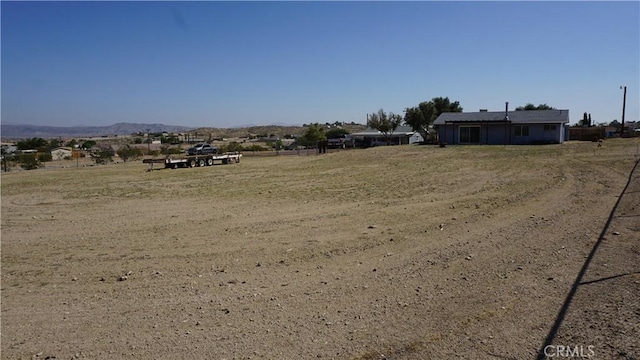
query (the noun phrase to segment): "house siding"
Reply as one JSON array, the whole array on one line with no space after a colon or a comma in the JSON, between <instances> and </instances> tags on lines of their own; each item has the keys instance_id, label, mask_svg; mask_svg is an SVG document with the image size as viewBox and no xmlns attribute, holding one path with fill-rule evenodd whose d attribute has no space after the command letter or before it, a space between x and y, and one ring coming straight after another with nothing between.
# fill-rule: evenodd
<instances>
[{"instance_id":1,"label":"house siding","mask_svg":"<svg viewBox=\"0 0 640 360\"><path fill-rule=\"evenodd\" d=\"M511 144L515 144L519 145L525 144L563 143L562 132L563 124L546 124L556 128L552 130L545 130L545 124L519 124L517 125L512 125L512 137ZM520 136L516 135L516 126L528 126L528 136Z\"/></svg>"},{"instance_id":2,"label":"house siding","mask_svg":"<svg viewBox=\"0 0 640 360\"><path fill-rule=\"evenodd\" d=\"M441 125L437 128L440 141L450 144L460 144L460 126L480 126L480 136L478 144L493 145L498 145L515 144L519 145L545 143L563 143L566 137L566 130L564 124L546 124L556 127L552 130L545 130L545 124L502 124L482 123L478 124L451 124ZM524 136L520 135L516 135L516 126L524 126L528 127L528 135Z\"/></svg>"},{"instance_id":3,"label":"house siding","mask_svg":"<svg viewBox=\"0 0 640 360\"><path fill-rule=\"evenodd\" d=\"M479 126L480 130L480 135L478 144L483 144L496 145L509 143L509 138L510 130L508 125L504 124L448 124L446 125L440 125L438 129L438 133L440 141L443 141L449 144L459 144L460 127L471 126Z\"/></svg>"}]
</instances>

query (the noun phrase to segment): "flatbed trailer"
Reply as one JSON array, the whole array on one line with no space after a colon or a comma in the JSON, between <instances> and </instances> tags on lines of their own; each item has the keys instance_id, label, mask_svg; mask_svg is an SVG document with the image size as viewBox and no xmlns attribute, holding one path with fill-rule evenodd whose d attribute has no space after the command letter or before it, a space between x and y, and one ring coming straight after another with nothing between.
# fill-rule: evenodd
<instances>
[{"instance_id":1,"label":"flatbed trailer","mask_svg":"<svg viewBox=\"0 0 640 360\"><path fill-rule=\"evenodd\" d=\"M164 160L165 168L169 168L174 169L182 167L185 168L211 166L217 163L228 164L239 163L242 156L239 152L235 152L233 153L198 155L192 155L177 157L169 157Z\"/></svg>"}]
</instances>

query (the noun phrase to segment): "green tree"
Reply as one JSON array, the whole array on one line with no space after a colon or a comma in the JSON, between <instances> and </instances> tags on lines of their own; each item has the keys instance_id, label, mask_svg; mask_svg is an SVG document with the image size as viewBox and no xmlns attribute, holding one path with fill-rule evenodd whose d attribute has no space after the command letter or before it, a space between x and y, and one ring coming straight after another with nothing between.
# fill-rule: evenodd
<instances>
[{"instance_id":1,"label":"green tree","mask_svg":"<svg viewBox=\"0 0 640 360\"><path fill-rule=\"evenodd\" d=\"M15 155L15 160L19 165L22 168L26 170L32 170L41 167L41 163L38 159L37 154L33 153L28 153L26 154L19 154Z\"/></svg>"},{"instance_id":2,"label":"green tree","mask_svg":"<svg viewBox=\"0 0 640 360\"><path fill-rule=\"evenodd\" d=\"M83 143L82 142L81 148L88 150L92 148L92 147L96 145L96 141L92 140L88 140Z\"/></svg>"},{"instance_id":3,"label":"green tree","mask_svg":"<svg viewBox=\"0 0 640 360\"><path fill-rule=\"evenodd\" d=\"M94 161L98 164L105 164L113 161L112 154L110 151L106 150L101 150L97 152L96 152L94 156Z\"/></svg>"},{"instance_id":4,"label":"green tree","mask_svg":"<svg viewBox=\"0 0 640 360\"><path fill-rule=\"evenodd\" d=\"M325 133L327 138L330 139L341 138L349 134L349 131L343 128L339 127L335 127L330 129Z\"/></svg>"},{"instance_id":5,"label":"green tree","mask_svg":"<svg viewBox=\"0 0 640 360\"><path fill-rule=\"evenodd\" d=\"M65 145L65 146L70 147L76 147L74 146L78 144L78 141L76 139L72 139L68 141Z\"/></svg>"},{"instance_id":6,"label":"green tree","mask_svg":"<svg viewBox=\"0 0 640 360\"><path fill-rule=\"evenodd\" d=\"M276 150L280 150L284 148L284 145L282 140L278 139L276 142L272 143L273 148Z\"/></svg>"},{"instance_id":7,"label":"green tree","mask_svg":"<svg viewBox=\"0 0 640 360\"><path fill-rule=\"evenodd\" d=\"M453 102L452 103L448 97L436 97L431 100L436 110L434 120L444 112L462 112L463 110L458 101Z\"/></svg>"},{"instance_id":8,"label":"green tree","mask_svg":"<svg viewBox=\"0 0 640 360\"><path fill-rule=\"evenodd\" d=\"M142 156L142 152L141 149L134 147L130 147L129 145L125 145L125 146L120 147L116 153L124 162L137 159L141 156Z\"/></svg>"},{"instance_id":9,"label":"green tree","mask_svg":"<svg viewBox=\"0 0 640 360\"><path fill-rule=\"evenodd\" d=\"M304 146L311 147L316 147L319 141L323 141L327 139L326 135L324 131L324 128L317 123L313 123L308 125L305 133L298 139L298 143Z\"/></svg>"},{"instance_id":10,"label":"green tree","mask_svg":"<svg viewBox=\"0 0 640 360\"><path fill-rule=\"evenodd\" d=\"M388 145L390 145L391 134L393 133L402 122L403 118L399 115L392 112L386 113L383 109L379 109L377 113L367 114L367 125L371 128L375 129L381 132L385 137Z\"/></svg>"},{"instance_id":11,"label":"green tree","mask_svg":"<svg viewBox=\"0 0 640 360\"><path fill-rule=\"evenodd\" d=\"M546 104L540 104L537 106L531 103L527 103L525 106L521 106L516 108L516 111L520 111L539 110L556 110L556 108L550 106L545 103Z\"/></svg>"},{"instance_id":12,"label":"green tree","mask_svg":"<svg viewBox=\"0 0 640 360\"><path fill-rule=\"evenodd\" d=\"M585 113L584 111L583 118L579 123L579 126L587 127L591 127L592 126L590 114L589 115L586 111Z\"/></svg>"},{"instance_id":13,"label":"green tree","mask_svg":"<svg viewBox=\"0 0 640 360\"><path fill-rule=\"evenodd\" d=\"M56 148L62 146L63 144L62 140L54 138L49 141L49 147L52 148Z\"/></svg>"},{"instance_id":14,"label":"green tree","mask_svg":"<svg viewBox=\"0 0 640 360\"><path fill-rule=\"evenodd\" d=\"M240 152L244 150L244 147L239 143L235 141L233 141L226 145L222 145L219 150L223 153L228 152Z\"/></svg>"},{"instance_id":15,"label":"green tree","mask_svg":"<svg viewBox=\"0 0 640 360\"><path fill-rule=\"evenodd\" d=\"M35 138L34 136L34 138L23 140L17 142L16 145L17 150L43 149L47 149L49 146L49 142L46 140L42 138Z\"/></svg>"},{"instance_id":16,"label":"green tree","mask_svg":"<svg viewBox=\"0 0 640 360\"><path fill-rule=\"evenodd\" d=\"M462 112L463 110L458 101L453 102L452 103L448 97L436 97L431 100L419 103L417 107L406 108L405 110L404 123L411 126L413 131L419 132L426 141L429 134L429 128L437 118L440 115L445 112Z\"/></svg>"},{"instance_id":17,"label":"green tree","mask_svg":"<svg viewBox=\"0 0 640 360\"><path fill-rule=\"evenodd\" d=\"M435 119L436 110L433 102L429 101L427 102L422 102L416 107L406 108L405 111L404 122L411 127L413 131L417 131L426 140L429 133L429 128Z\"/></svg>"}]
</instances>

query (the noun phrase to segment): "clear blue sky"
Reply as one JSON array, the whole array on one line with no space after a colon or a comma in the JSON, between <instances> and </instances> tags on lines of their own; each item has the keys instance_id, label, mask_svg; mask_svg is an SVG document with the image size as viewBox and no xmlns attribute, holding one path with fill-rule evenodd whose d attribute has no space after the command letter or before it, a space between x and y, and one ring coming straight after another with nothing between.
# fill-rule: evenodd
<instances>
[{"instance_id":1,"label":"clear blue sky","mask_svg":"<svg viewBox=\"0 0 640 360\"><path fill-rule=\"evenodd\" d=\"M99 2L1 2L1 87L2 123L64 126L107 125L119 122L159 123L197 127L228 127L252 124L296 124L340 121L366 123L366 115L380 108L402 114L404 109L440 95L460 102L465 111L502 110L507 100L511 109L529 102L570 110L571 123L577 122L588 111L597 123L621 118L623 93L619 86L628 86L626 120L640 120L640 2Z\"/></svg>"}]
</instances>

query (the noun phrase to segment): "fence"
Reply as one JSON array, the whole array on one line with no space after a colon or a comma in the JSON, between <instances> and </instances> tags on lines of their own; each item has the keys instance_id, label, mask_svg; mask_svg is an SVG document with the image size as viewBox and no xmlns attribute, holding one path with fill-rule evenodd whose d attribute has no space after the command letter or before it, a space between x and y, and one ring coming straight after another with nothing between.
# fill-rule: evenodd
<instances>
[{"instance_id":1,"label":"fence","mask_svg":"<svg viewBox=\"0 0 640 360\"><path fill-rule=\"evenodd\" d=\"M242 155L245 156L267 157L274 156L292 156L290 155L298 156L302 156L319 155L318 149L301 149L297 150L290 150L268 151L242 151ZM332 149L328 148L325 153L332 153L344 151L348 151L353 150L349 148L345 149L340 148L336 149Z\"/></svg>"},{"instance_id":2,"label":"fence","mask_svg":"<svg viewBox=\"0 0 640 360\"><path fill-rule=\"evenodd\" d=\"M600 139L605 139L606 135L604 127L593 127L589 128L577 127L569 128L569 140L590 141L597 141Z\"/></svg>"}]
</instances>

